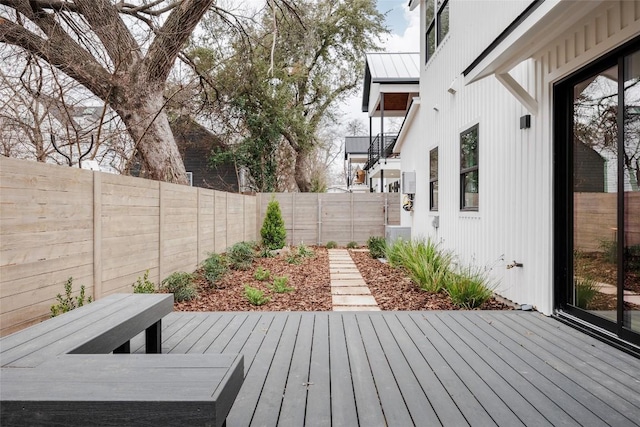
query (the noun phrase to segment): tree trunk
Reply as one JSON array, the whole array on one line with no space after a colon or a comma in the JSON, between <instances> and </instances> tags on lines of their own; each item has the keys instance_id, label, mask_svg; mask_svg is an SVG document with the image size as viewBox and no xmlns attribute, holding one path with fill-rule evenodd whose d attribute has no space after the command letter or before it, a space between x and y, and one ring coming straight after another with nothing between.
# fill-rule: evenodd
<instances>
[{"instance_id":1,"label":"tree trunk","mask_svg":"<svg viewBox=\"0 0 640 427\"><path fill-rule=\"evenodd\" d=\"M296 152L296 159L294 173L294 178L300 192L311 192L311 184L309 162L309 153L305 150L301 150Z\"/></svg>"},{"instance_id":2,"label":"tree trunk","mask_svg":"<svg viewBox=\"0 0 640 427\"><path fill-rule=\"evenodd\" d=\"M131 137L135 141L137 150L140 152L144 168L149 174L148 178L155 180L183 184L188 184L186 173L183 161L172 133L167 116L164 109L164 100L161 92L144 96L140 95L127 105L123 106L112 105L123 120Z\"/></svg>"}]
</instances>

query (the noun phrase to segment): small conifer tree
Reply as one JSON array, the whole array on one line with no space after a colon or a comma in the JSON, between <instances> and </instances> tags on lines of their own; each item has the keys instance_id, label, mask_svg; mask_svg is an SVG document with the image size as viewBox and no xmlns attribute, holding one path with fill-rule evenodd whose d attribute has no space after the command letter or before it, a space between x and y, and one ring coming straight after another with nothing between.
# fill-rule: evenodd
<instances>
[{"instance_id":1,"label":"small conifer tree","mask_svg":"<svg viewBox=\"0 0 640 427\"><path fill-rule=\"evenodd\" d=\"M267 206L266 215L261 230L262 244L272 250L279 249L285 246L286 242L286 231L279 204L277 200L273 197Z\"/></svg>"}]
</instances>

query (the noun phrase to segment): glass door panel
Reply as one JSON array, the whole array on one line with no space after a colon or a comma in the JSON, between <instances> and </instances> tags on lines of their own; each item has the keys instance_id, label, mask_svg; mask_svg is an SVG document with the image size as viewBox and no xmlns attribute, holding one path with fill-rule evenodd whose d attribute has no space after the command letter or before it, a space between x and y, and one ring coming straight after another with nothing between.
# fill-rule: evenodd
<instances>
[{"instance_id":1,"label":"glass door panel","mask_svg":"<svg viewBox=\"0 0 640 427\"><path fill-rule=\"evenodd\" d=\"M577 83L573 87L573 250L573 281L569 304L613 322L617 322L617 291L618 273L616 252L618 227L618 128L617 124L618 104L618 67L614 66Z\"/></svg>"},{"instance_id":2,"label":"glass door panel","mask_svg":"<svg viewBox=\"0 0 640 427\"><path fill-rule=\"evenodd\" d=\"M639 189L640 173L640 51L624 58L624 141L621 159L624 170L624 253L623 261L624 295L623 318L623 326L634 331L640 331L640 193Z\"/></svg>"}]
</instances>

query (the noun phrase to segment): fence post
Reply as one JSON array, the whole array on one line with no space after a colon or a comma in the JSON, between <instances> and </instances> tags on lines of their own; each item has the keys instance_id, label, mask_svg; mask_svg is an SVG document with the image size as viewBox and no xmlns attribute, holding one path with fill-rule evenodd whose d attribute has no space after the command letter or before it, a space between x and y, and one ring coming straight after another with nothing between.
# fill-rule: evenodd
<instances>
[{"instance_id":1,"label":"fence post","mask_svg":"<svg viewBox=\"0 0 640 427\"><path fill-rule=\"evenodd\" d=\"M350 193L350 214L351 212L350 221L351 228L350 231L350 241L354 241L354 210L353 197L353 193Z\"/></svg>"},{"instance_id":2,"label":"fence post","mask_svg":"<svg viewBox=\"0 0 640 427\"><path fill-rule=\"evenodd\" d=\"M295 244L295 224L296 218L295 214L296 206L296 194L298 193L292 192L291 195L292 200L291 221L292 225L291 240L291 245L294 246Z\"/></svg>"},{"instance_id":3,"label":"fence post","mask_svg":"<svg viewBox=\"0 0 640 427\"><path fill-rule=\"evenodd\" d=\"M317 231L318 235L317 240L317 244L319 247L322 243L321 236L322 238L322 206L320 194L319 192L317 196L318 214Z\"/></svg>"},{"instance_id":4,"label":"fence post","mask_svg":"<svg viewBox=\"0 0 640 427\"><path fill-rule=\"evenodd\" d=\"M159 276L158 283L161 283L164 277L163 267L164 251L163 247L164 239L164 234L166 208L163 202L163 194L165 186L165 182L159 182L159 186L158 190L159 194L159 237L158 260L158 274Z\"/></svg>"},{"instance_id":5,"label":"fence post","mask_svg":"<svg viewBox=\"0 0 640 427\"><path fill-rule=\"evenodd\" d=\"M95 300L99 299L102 295L102 254L101 250L102 246L102 200L101 179L102 177L100 172L94 171L93 174L93 284L94 282L93 296Z\"/></svg>"}]
</instances>

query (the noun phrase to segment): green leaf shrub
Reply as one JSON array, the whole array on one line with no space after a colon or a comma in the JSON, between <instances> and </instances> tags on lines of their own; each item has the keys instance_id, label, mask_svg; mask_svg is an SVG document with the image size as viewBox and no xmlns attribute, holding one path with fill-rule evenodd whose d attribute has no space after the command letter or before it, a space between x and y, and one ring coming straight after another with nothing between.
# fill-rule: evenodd
<instances>
[{"instance_id":1,"label":"green leaf shrub","mask_svg":"<svg viewBox=\"0 0 640 427\"><path fill-rule=\"evenodd\" d=\"M153 282L149 280L149 270L146 270L142 278L138 276L136 283L133 284L133 293L141 293L150 294L156 292L156 287Z\"/></svg>"},{"instance_id":2,"label":"green leaf shrub","mask_svg":"<svg viewBox=\"0 0 640 427\"><path fill-rule=\"evenodd\" d=\"M397 240L387 251L387 257L391 266L400 266L404 268L411 279L415 283L422 289L429 292L437 293L443 290L446 286L451 274L452 261L453 257L451 253L443 250L430 239L426 240L411 241Z\"/></svg>"},{"instance_id":3,"label":"green leaf shrub","mask_svg":"<svg viewBox=\"0 0 640 427\"><path fill-rule=\"evenodd\" d=\"M258 306L264 305L270 301L269 297L265 296L264 292L256 288L246 285L245 286L245 296L250 304Z\"/></svg>"},{"instance_id":4,"label":"green leaf shrub","mask_svg":"<svg viewBox=\"0 0 640 427\"><path fill-rule=\"evenodd\" d=\"M329 241L328 243L327 241L326 248L329 249L334 249L338 247L338 246L337 242L333 241Z\"/></svg>"},{"instance_id":5,"label":"green leaf shrub","mask_svg":"<svg viewBox=\"0 0 640 427\"><path fill-rule=\"evenodd\" d=\"M179 302L192 300L197 297L198 293L194 281L194 275L184 272L174 272L162 281L162 289L170 293L173 293L175 301Z\"/></svg>"},{"instance_id":6,"label":"green leaf shrub","mask_svg":"<svg viewBox=\"0 0 640 427\"><path fill-rule=\"evenodd\" d=\"M250 269L256 255L254 249L253 244L249 242L239 242L227 249L226 255L230 267L235 270L246 270Z\"/></svg>"},{"instance_id":7,"label":"green leaf shrub","mask_svg":"<svg viewBox=\"0 0 640 427\"><path fill-rule=\"evenodd\" d=\"M284 247L286 243L286 230L279 203L273 196L271 200L268 204L265 217L262 227L260 231L262 239L262 245L272 250L280 249Z\"/></svg>"},{"instance_id":8,"label":"green leaf shrub","mask_svg":"<svg viewBox=\"0 0 640 427\"><path fill-rule=\"evenodd\" d=\"M284 276L282 277L274 277L274 280L272 285L271 288L275 293L285 293L290 292L296 290L288 285L288 277Z\"/></svg>"},{"instance_id":9,"label":"green leaf shrub","mask_svg":"<svg viewBox=\"0 0 640 427\"><path fill-rule=\"evenodd\" d=\"M202 272L204 277L211 288L215 288L218 280L228 271L228 267L227 262L225 257L219 254L213 253L208 254L208 258L203 261L202 266Z\"/></svg>"},{"instance_id":10,"label":"green leaf shrub","mask_svg":"<svg viewBox=\"0 0 640 427\"><path fill-rule=\"evenodd\" d=\"M581 308L585 309L589 309L591 303L593 299L600 290L600 287L594 279L590 277L574 277L575 297L575 305Z\"/></svg>"},{"instance_id":11,"label":"green leaf shrub","mask_svg":"<svg viewBox=\"0 0 640 427\"><path fill-rule=\"evenodd\" d=\"M57 294L56 299L59 302L50 307L51 317L55 317L61 314L72 310L76 308L92 302L92 297L85 298L85 286L81 284L79 295L75 297L72 296L73 278L69 277L64 285L65 293L64 298L61 294Z\"/></svg>"},{"instance_id":12,"label":"green leaf shrub","mask_svg":"<svg viewBox=\"0 0 640 427\"><path fill-rule=\"evenodd\" d=\"M371 236L367 241L367 245L369 249L371 257L376 259L385 257L386 249L386 241L384 237L375 236Z\"/></svg>"},{"instance_id":13,"label":"green leaf shrub","mask_svg":"<svg viewBox=\"0 0 640 427\"><path fill-rule=\"evenodd\" d=\"M352 241L348 243L346 247L349 249L354 249L359 247L358 243L354 241Z\"/></svg>"},{"instance_id":14,"label":"green leaf shrub","mask_svg":"<svg viewBox=\"0 0 640 427\"><path fill-rule=\"evenodd\" d=\"M269 270L264 268L260 266L254 273L254 277L256 280L263 281L267 280L270 278L271 274Z\"/></svg>"}]
</instances>

